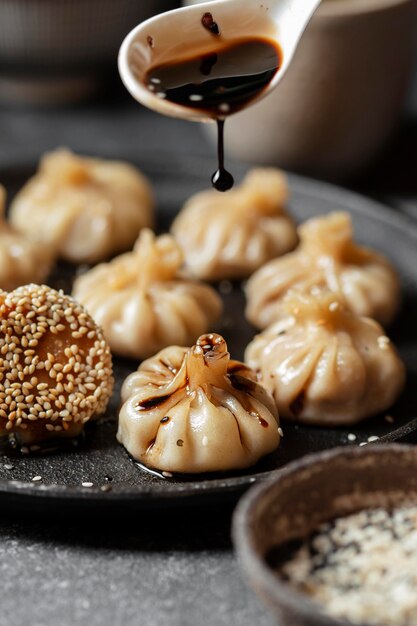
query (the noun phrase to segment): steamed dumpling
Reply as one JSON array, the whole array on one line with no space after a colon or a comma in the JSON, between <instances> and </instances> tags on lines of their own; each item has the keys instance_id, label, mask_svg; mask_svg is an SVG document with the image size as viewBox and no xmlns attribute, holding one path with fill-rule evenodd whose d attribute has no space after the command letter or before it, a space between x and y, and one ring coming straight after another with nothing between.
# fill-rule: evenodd
<instances>
[{"instance_id":1,"label":"steamed dumpling","mask_svg":"<svg viewBox=\"0 0 417 626\"><path fill-rule=\"evenodd\" d=\"M258 371L260 381L273 395L281 416L304 423L337 425L354 423L387 409L393 404L401 392L405 381L405 368L394 347L379 324L371 319L357 316L344 307L331 292L315 295L289 294L286 300L287 316L256 337L246 350L245 359L249 366Z\"/></svg>"},{"instance_id":2,"label":"steamed dumpling","mask_svg":"<svg viewBox=\"0 0 417 626\"><path fill-rule=\"evenodd\" d=\"M174 346L167 348L141 365L138 370L127 378L122 389L123 405L120 412L117 438L134 458L148 467L170 472L191 473L232 470L248 467L279 446L280 433L277 410L271 397L255 380L255 374L243 364L230 359L226 343L220 335L211 334L200 337L191 349Z\"/></svg>"},{"instance_id":3,"label":"steamed dumpling","mask_svg":"<svg viewBox=\"0 0 417 626\"><path fill-rule=\"evenodd\" d=\"M116 253L130 249L143 227L152 225L154 204L152 193L148 181L135 167L123 162L81 157L62 149L50 153L42 158L38 171L26 184L11 204L10 217L12 224L29 238L53 248L65 260L76 263L93 263L101 261Z\"/></svg>"},{"instance_id":4,"label":"steamed dumpling","mask_svg":"<svg viewBox=\"0 0 417 626\"><path fill-rule=\"evenodd\" d=\"M353 230L350 215L340 211L306 221L299 229L299 233L301 242L297 250L281 259L271 261L254 274L248 282L246 292L248 301L246 313L249 320L257 327L264 328L280 318L284 314L282 299L290 289L306 293L317 287L330 289L356 314L373 318L385 326L391 323L399 307L400 295L399 281L396 273L386 258L372 250L356 245L353 240Z\"/></svg>"},{"instance_id":5,"label":"steamed dumpling","mask_svg":"<svg viewBox=\"0 0 417 626\"><path fill-rule=\"evenodd\" d=\"M293 249L297 242L297 237L295 225L284 209L288 196L287 182L283 172L272 169L255 169L250 172L239 186L225 194L221 194L214 190L204 191L193 196L185 205L173 224L172 232L184 250L186 266L191 274L206 280L234 279L247 277L268 260L281 255Z\"/></svg>"},{"instance_id":6,"label":"steamed dumpling","mask_svg":"<svg viewBox=\"0 0 417 626\"><path fill-rule=\"evenodd\" d=\"M29 283L42 283L46 278L50 272L52 266L53 256L50 250L46 247L27 239L7 223L4 213L6 196L4 188L0 186L0 289L7 291L11 291L20 286Z\"/></svg>"},{"instance_id":7,"label":"steamed dumpling","mask_svg":"<svg viewBox=\"0 0 417 626\"><path fill-rule=\"evenodd\" d=\"M141 234L133 251L115 258L111 262L99 265L82 275L74 282L73 296L85 306L97 323L101 326L113 352L119 355L142 359L173 343L192 344L199 335L207 331L219 318L222 308L221 300L215 291L209 286L196 281L184 279L179 272L183 260L180 248L170 234L156 238L152 231L145 229Z\"/></svg>"}]
</instances>

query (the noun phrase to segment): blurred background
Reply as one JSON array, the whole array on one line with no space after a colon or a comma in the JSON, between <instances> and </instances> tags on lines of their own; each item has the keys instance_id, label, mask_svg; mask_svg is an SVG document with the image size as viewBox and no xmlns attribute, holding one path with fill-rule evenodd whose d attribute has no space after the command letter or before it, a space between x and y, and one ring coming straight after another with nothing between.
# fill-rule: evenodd
<instances>
[{"instance_id":1,"label":"blurred background","mask_svg":"<svg viewBox=\"0 0 417 626\"><path fill-rule=\"evenodd\" d=\"M266 99L228 121L226 128L226 148L228 158L246 162L274 164L299 173L338 182L380 197L417 217L417 178L415 174L417 151L417 23L416 0L324 0L305 33L291 68L277 90ZM142 108L124 90L117 73L117 51L124 37L131 28L151 15L178 6L178 2L166 0L34 0L0 0L0 167L9 168L23 161L36 161L42 152L63 145L84 153L140 160L146 152L214 156L214 138L211 124L203 126L161 117Z\"/></svg>"}]
</instances>

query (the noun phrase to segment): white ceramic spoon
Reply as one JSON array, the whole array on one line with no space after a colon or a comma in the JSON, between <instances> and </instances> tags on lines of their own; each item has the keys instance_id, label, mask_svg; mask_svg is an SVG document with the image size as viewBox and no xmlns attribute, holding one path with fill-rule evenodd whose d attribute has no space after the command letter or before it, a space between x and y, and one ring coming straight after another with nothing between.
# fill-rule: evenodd
<instances>
[{"instance_id":1,"label":"white ceramic spoon","mask_svg":"<svg viewBox=\"0 0 417 626\"><path fill-rule=\"evenodd\" d=\"M265 37L278 43L283 53L283 61L281 67L267 87L255 98L250 101L251 104L263 97L276 87L284 75L290 63L297 45L308 23L321 0L217 0L193 5L160 14L140 24L129 33L122 44L119 55L119 72L126 87L133 97L142 104L162 114L195 121L204 121L211 118L205 110L180 105L159 97L145 86L145 75L151 67L199 53L208 53L210 49L219 45L217 38L202 25L202 15L210 12L214 20L219 26L223 43L237 38L252 37Z\"/></svg>"}]
</instances>

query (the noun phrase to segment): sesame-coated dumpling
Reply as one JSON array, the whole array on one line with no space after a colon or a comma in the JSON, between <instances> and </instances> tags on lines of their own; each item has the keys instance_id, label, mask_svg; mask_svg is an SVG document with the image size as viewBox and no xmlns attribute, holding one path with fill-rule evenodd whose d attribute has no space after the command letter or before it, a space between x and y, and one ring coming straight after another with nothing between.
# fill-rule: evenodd
<instances>
[{"instance_id":1,"label":"sesame-coated dumpling","mask_svg":"<svg viewBox=\"0 0 417 626\"><path fill-rule=\"evenodd\" d=\"M0 292L0 435L13 434L22 443L32 443L56 437L70 437L78 435L89 419L104 412L112 392L113 383L111 354L101 330L81 306L71 298L48 287L30 284L9 293Z\"/></svg>"},{"instance_id":2,"label":"sesame-coated dumpling","mask_svg":"<svg viewBox=\"0 0 417 626\"><path fill-rule=\"evenodd\" d=\"M192 348L173 346L165 349L144 363L126 379L122 389L122 399L124 403L120 411L117 438L134 458L148 467L170 472L197 473L238 469L252 466L263 456L275 450L279 445L281 433L276 407L270 395L255 380L255 373L242 363L230 360L225 340L217 334L208 334L200 337Z\"/></svg>"},{"instance_id":3,"label":"sesame-coated dumpling","mask_svg":"<svg viewBox=\"0 0 417 626\"><path fill-rule=\"evenodd\" d=\"M285 176L281 171L273 168L258 168L250 171L239 186L223 195L214 190L203 191L190 198L173 223L172 232L184 250L186 266L190 274L206 280L234 279L247 277L267 261L290 251L296 246L297 236L295 224L285 211L285 205L288 198L288 188Z\"/></svg>"},{"instance_id":4,"label":"sesame-coated dumpling","mask_svg":"<svg viewBox=\"0 0 417 626\"><path fill-rule=\"evenodd\" d=\"M41 282L45 280L51 270L53 258L53 254L50 249L35 242L29 240L7 223L4 213L6 196L4 188L0 185L0 289L8 291L12 290L19 286L32 282Z\"/></svg>"},{"instance_id":5,"label":"sesame-coated dumpling","mask_svg":"<svg viewBox=\"0 0 417 626\"><path fill-rule=\"evenodd\" d=\"M133 251L115 258L109 263L99 265L78 278L74 284L73 296L83 304L102 328L113 352L119 355L141 359L149 357L162 348L175 343L186 345L192 344L200 334L205 333L219 318L222 308L221 300L215 291L209 286L193 280L187 280L180 273L183 257L179 246L169 234L157 237L149 229L143 229Z\"/></svg>"},{"instance_id":6,"label":"sesame-coated dumpling","mask_svg":"<svg viewBox=\"0 0 417 626\"><path fill-rule=\"evenodd\" d=\"M28 181L13 201L10 208L10 220L14 227L31 239L52 248L65 260L75 263L95 263L131 248L140 230L153 224L154 199L149 182L137 168L125 162L83 157L74 154L67 150L61 149L45 155L41 160L38 172Z\"/></svg>"},{"instance_id":7,"label":"sesame-coated dumpling","mask_svg":"<svg viewBox=\"0 0 417 626\"><path fill-rule=\"evenodd\" d=\"M317 288L327 288L336 294L355 314L375 319L384 326L390 325L400 305L400 285L398 277L390 262L380 253L356 244L353 238L353 228L350 214L343 212L335 212L308 220L299 227L300 244L295 251L281 258L270 261L256 272L247 282L246 293L248 302L246 314L250 322L260 328L265 328L286 314L282 304L288 290L295 290L308 295Z\"/></svg>"},{"instance_id":8,"label":"sesame-coated dumpling","mask_svg":"<svg viewBox=\"0 0 417 626\"><path fill-rule=\"evenodd\" d=\"M256 337L247 347L245 358L246 363L258 372L260 381L273 395L281 416L289 419L306 423L335 425L355 423L390 408L402 391L405 380L405 368L395 348L376 321L355 315L340 302L332 292L325 291L312 295L305 295L295 292L288 294L284 304L287 310L286 316Z\"/></svg>"}]
</instances>

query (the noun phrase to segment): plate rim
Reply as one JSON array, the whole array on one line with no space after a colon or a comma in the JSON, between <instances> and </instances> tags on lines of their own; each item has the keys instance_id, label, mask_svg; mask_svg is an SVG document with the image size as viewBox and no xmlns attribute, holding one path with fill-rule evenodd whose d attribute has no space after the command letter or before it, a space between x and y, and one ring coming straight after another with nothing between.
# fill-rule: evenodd
<instances>
[{"instance_id":1,"label":"plate rim","mask_svg":"<svg viewBox=\"0 0 417 626\"><path fill-rule=\"evenodd\" d=\"M272 478L283 469L282 468L239 476L215 478L198 482L198 488L187 482L175 484L175 488L164 490L162 486L155 487L152 483L145 487L118 485L117 489L103 490L98 484L88 488L81 485L45 484L14 480L0 480L0 496L15 496L23 500L56 500L95 504L99 502L149 504L173 501L191 501L212 496L239 494L255 484ZM374 199L330 182L320 180L285 171L288 177L290 192L289 206L291 211L291 190L298 195L303 195L308 199L322 200L327 204L334 201L336 205L345 204L346 210L355 215L361 215L398 230L415 245L417 245L417 223L409 216ZM192 163L196 178L201 179L201 167L210 167L211 159L201 155L181 154L160 150L150 151L143 155L114 150L111 157L104 153L96 156L100 158L122 159L145 169L145 163L150 164L163 175L160 165L175 157L182 164ZM9 164L0 163L0 179L19 175L19 170L35 170L39 157L39 153L33 158L13 159L13 163ZM386 435L389 441L397 441L392 436L401 431L400 437L410 433L410 426L414 423L417 430L417 420L412 419L403 426L390 432ZM251 164L230 164L241 173L250 168Z\"/></svg>"}]
</instances>

